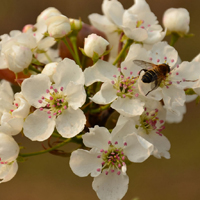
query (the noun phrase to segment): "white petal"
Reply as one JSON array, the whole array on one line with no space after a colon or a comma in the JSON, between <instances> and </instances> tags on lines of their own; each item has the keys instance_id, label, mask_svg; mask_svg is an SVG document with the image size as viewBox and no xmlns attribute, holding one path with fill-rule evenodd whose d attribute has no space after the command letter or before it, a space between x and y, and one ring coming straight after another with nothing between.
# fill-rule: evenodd
<instances>
[{"instance_id":1,"label":"white petal","mask_svg":"<svg viewBox=\"0 0 200 200\"><path fill-rule=\"evenodd\" d=\"M133 162L137 162L139 163L145 161L151 154L153 150L153 145L146 140L134 133L127 135L124 139L126 143L127 141L127 145L124 149L125 156L126 154L128 158L128 159Z\"/></svg>"},{"instance_id":2,"label":"white petal","mask_svg":"<svg viewBox=\"0 0 200 200\"><path fill-rule=\"evenodd\" d=\"M104 0L102 6L102 10L104 14L107 18L118 26L121 26L122 24L122 18L124 11L124 9L121 3L117 1L112 1Z\"/></svg>"},{"instance_id":3,"label":"white petal","mask_svg":"<svg viewBox=\"0 0 200 200\"><path fill-rule=\"evenodd\" d=\"M94 178L94 180L92 184L93 189L95 190L100 200L119 200L123 198L123 197L126 193L128 189L129 177L124 173L122 173L119 175L118 176L116 171L112 173L110 170L107 176L104 171L99 175L100 176Z\"/></svg>"},{"instance_id":4,"label":"white petal","mask_svg":"<svg viewBox=\"0 0 200 200\"><path fill-rule=\"evenodd\" d=\"M179 78L180 82L181 80L180 85L183 86L185 88L190 88L194 86L199 79L200 75L200 63L198 62L185 62L187 61L183 62L179 65L179 68L174 69L173 72L174 78ZM184 79L187 81L182 81L182 79ZM178 75L174 75L177 73L178 73Z\"/></svg>"},{"instance_id":5,"label":"white petal","mask_svg":"<svg viewBox=\"0 0 200 200\"><path fill-rule=\"evenodd\" d=\"M38 44L38 49L43 50L44 50L52 46L56 43L55 39L52 37L45 37L45 38L41 40Z\"/></svg>"},{"instance_id":6,"label":"white petal","mask_svg":"<svg viewBox=\"0 0 200 200\"><path fill-rule=\"evenodd\" d=\"M70 81L72 81L78 84L83 84L84 86L85 78L84 80L84 75L81 69L73 60L66 58L60 62L57 67L56 70L55 75L54 73L53 78L55 82L58 87L66 87Z\"/></svg>"},{"instance_id":7,"label":"white petal","mask_svg":"<svg viewBox=\"0 0 200 200\"><path fill-rule=\"evenodd\" d=\"M141 115L144 110L143 106L146 104L139 99L140 98L136 99L130 99L126 97L127 98L120 98L120 96L117 100L112 103L111 107L116 110L121 114L128 117L134 116Z\"/></svg>"},{"instance_id":8,"label":"white petal","mask_svg":"<svg viewBox=\"0 0 200 200\"><path fill-rule=\"evenodd\" d=\"M1 121L0 132L2 132L9 135L17 135L22 129L24 121L24 119L22 118L13 117L12 114L5 112L4 112L1 118Z\"/></svg>"},{"instance_id":9,"label":"white petal","mask_svg":"<svg viewBox=\"0 0 200 200\"><path fill-rule=\"evenodd\" d=\"M69 106L76 110L77 109L82 106L85 102L86 98L86 95L85 90L83 85L74 83L75 82L70 82L67 86L66 90L64 92L66 93L67 97L68 106Z\"/></svg>"},{"instance_id":10,"label":"white petal","mask_svg":"<svg viewBox=\"0 0 200 200\"><path fill-rule=\"evenodd\" d=\"M172 69L174 65L175 65L178 59L178 54L176 50L173 47L169 45L165 42L159 42L155 44L149 53L149 57L153 58L151 62L157 64L167 63ZM156 61L160 60L159 61L159 62Z\"/></svg>"},{"instance_id":11,"label":"white petal","mask_svg":"<svg viewBox=\"0 0 200 200\"><path fill-rule=\"evenodd\" d=\"M154 150L152 154L156 157L159 158L161 158L162 155L164 157L168 159L171 157L168 157L169 153L170 152L168 152L171 146L171 145L168 139L163 135L162 136L158 134L153 131L148 134L144 133L140 134L140 136L147 140L149 142L153 144L154 146Z\"/></svg>"},{"instance_id":12,"label":"white petal","mask_svg":"<svg viewBox=\"0 0 200 200\"><path fill-rule=\"evenodd\" d=\"M75 136L81 132L84 128L86 121L85 115L84 115L83 111L79 109L75 110L69 107L69 108L63 111L61 115L60 114L56 120L56 128L59 133L64 137L67 138L71 138Z\"/></svg>"},{"instance_id":13,"label":"white petal","mask_svg":"<svg viewBox=\"0 0 200 200\"><path fill-rule=\"evenodd\" d=\"M112 143L115 143L117 141L119 147L122 147L124 144L124 137L136 131L135 125L132 120L129 120L128 116L127 118L121 115L120 115L121 120L120 124L116 125L111 134L112 138Z\"/></svg>"},{"instance_id":14,"label":"white petal","mask_svg":"<svg viewBox=\"0 0 200 200\"><path fill-rule=\"evenodd\" d=\"M6 162L11 162L16 159L19 153L19 147L15 140L10 136L0 132L0 156L2 161L4 162L8 161Z\"/></svg>"},{"instance_id":15,"label":"white petal","mask_svg":"<svg viewBox=\"0 0 200 200\"><path fill-rule=\"evenodd\" d=\"M184 106L175 106L175 108L176 112L173 112L169 110L167 110L166 121L168 123L179 123L183 120L183 116L186 112L186 105L182 105ZM173 110L174 110L173 106L172 109Z\"/></svg>"},{"instance_id":16,"label":"white petal","mask_svg":"<svg viewBox=\"0 0 200 200\"><path fill-rule=\"evenodd\" d=\"M114 88L112 84L108 82L104 82L106 83L103 83L99 92L98 92L91 98L90 99L94 102L98 104L108 104L114 101L117 97L116 92L118 92Z\"/></svg>"},{"instance_id":17,"label":"white petal","mask_svg":"<svg viewBox=\"0 0 200 200\"><path fill-rule=\"evenodd\" d=\"M91 67L86 68L84 72L85 78L85 85L88 86L95 82L99 81L104 82L110 81L114 79L113 75L116 75L118 77L120 74L116 66L113 65L108 62L104 61L100 59Z\"/></svg>"},{"instance_id":18,"label":"white petal","mask_svg":"<svg viewBox=\"0 0 200 200\"><path fill-rule=\"evenodd\" d=\"M102 160L101 158L97 158L98 155L100 155L96 152L92 151L88 151L80 149L77 150L72 152L69 164L73 172L74 173L79 176L82 177L88 176L91 172L91 175L93 175L93 177L98 176L101 172L102 171L97 171L97 169L101 169L102 167L102 163L101 165Z\"/></svg>"},{"instance_id":19,"label":"white petal","mask_svg":"<svg viewBox=\"0 0 200 200\"><path fill-rule=\"evenodd\" d=\"M99 149L100 150L102 149L107 150L109 146L108 143L108 141L111 141L111 135L108 130L104 127L100 127L96 125L94 128L89 128L90 132L89 132L82 136L85 146L92 148L94 147Z\"/></svg>"},{"instance_id":20,"label":"white petal","mask_svg":"<svg viewBox=\"0 0 200 200\"><path fill-rule=\"evenodd\" d=\"M0 183L9 181L10 180L16 175L18 168L18 166L17 161L13 161L15 162L10 165L5 166L9 168L6 169L6 175L3 177L1 177L1 167L0 170L0 180L1 179L3 178L2 182L1 180L0 181Z\"/></svg>"},{"instance_id":21,"label":"white petal","mask_svg":"<svg viewBox=\"0 0 200 200\"><path fill-rule=\"evenodd\" d=\"M14 104L18 103L16 104L18 104L18 108L13 111L12 114L15 117L26 118L30 111L30 105L25 99L22 94L23 93L16 93L15 95L15 99Z\"/></svg>"},{"instance_id":22,"label":"white petal","mask_svg":"<svg viewBox=\"0 0 200 200\"><path fill-rule=\"evenodd\" d=\"M42 96L47 97L50 95L46 93L46 90L50 88L51 84L49 77L43 74L39 74L37 75L33 75L29 78L24 80L21 87L23 96L25 97L30 104L37 108L42 107L40 106L45 106L46 103L39 103L38 100L41 100Z\"/></svg>"},{"instance_id":23,"label":"white petal","mask_svg":"<svg viewBox=\"0 0 200 200\"><path fill-rule=\"evenodd\" d=\"M30 114L26 119L24 123L24 135L33 141L43 141L47 139L48 139L53 132L55 125L55 119L53 118L48 118L49 115L44 111L40 111L38 108L34 113Z\"/></svg>"},{"instance_id":24,"label":"white petal","mask_svg":"<svg viewBox=\"0 0 200 200\"><path fill-rule=\"evenodd\" d=\"M184 90L176 87L177 86L171 85L170 84L169 88L163 87L162 91L163 93L163 99L166 109L173 110L175 111L177 105L178 106L183 106L186 99L186 96Z\"/></svg>"},{"instance_id":25,"label":"white petal","mask_svg":"<svg viewBox=\"0 0 200 200\"><path fill-rule=\"evenodd\" d=\"M143 41L148 38L148 35L146 30L141 28L136 28L132 29L129 27L123 27L124 32L129 38L139 42L139 41Z\"/></svg>"},{"instance_id":26,"label":"white petal","mask_svg":"<svg viewBox=\"0 0 200 200\"><path fill-rule=\"evenodd\" d=\"M103 32L107 32L110 33L115 31L116 29L117 31L117 26L109 20L108 19L106 16L101 15L94 13L95 14L91 14L88 16L91 24L99 30Z\"/></svg>"},{"instance_id":27,"label":"white petal","mask_svg":"<svg viewBox=\"0 0 200 200\"><path fill-rule=\"evenodd\" d=\"M146 49L141 46L143 45L137 44L132 44L127 55L125 60L123 62L122 61L121 68L126 77L130 76L130 72L132 72L134 77L138 76L138 72L143 68L139 66L135 64L134 64L133 60L141 60L149 62L149 58L148 53ZM123 70L124 67L128 68L126 69L128 70Z\"/></svg>"}]
</instances>

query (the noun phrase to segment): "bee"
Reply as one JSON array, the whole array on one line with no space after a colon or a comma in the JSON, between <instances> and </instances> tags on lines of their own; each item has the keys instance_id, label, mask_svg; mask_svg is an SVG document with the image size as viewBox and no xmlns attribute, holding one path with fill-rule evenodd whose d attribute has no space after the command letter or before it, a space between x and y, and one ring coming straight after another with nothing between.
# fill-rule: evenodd
<instances>
[{"instance_id":1,"label":"bee","mask_svg":"<svg viewBox=\"0 0 200 200\"><path fill-rule=\"evenodd\" d=\"M165 79L167 75L170 71L170 69L169 65L165 64L165 63L157 65L155 64L150 63L145 61L139 60L134 60L133 63L143 68L139 73L139 74L143 71L145 72L141 79L144 83L151 83L151 90L144 96L146 96L151 92L160 86L161 82Z\"/></svg>"}]
</instances>

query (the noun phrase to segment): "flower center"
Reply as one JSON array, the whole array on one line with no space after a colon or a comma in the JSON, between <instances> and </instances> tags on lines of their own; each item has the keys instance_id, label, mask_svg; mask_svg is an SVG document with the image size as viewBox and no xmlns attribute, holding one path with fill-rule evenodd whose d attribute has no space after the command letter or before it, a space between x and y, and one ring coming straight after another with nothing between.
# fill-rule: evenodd
<instances>
[{"instance_id":1,"label":"flower center","mask_svg":"<svg viewBox=\"0 0 200 200\"><path fill-rule=\"evenodd\" d=\"M160 133L164 128L165 130L165 126L163 126L163 125L158 128L158 121L161 124L165 123L164 122L164 120L159 120L158 116L157 118L158 113L158 109L152 110L154 111L148 112L146 111L146 107L145 110L145 111L140 117L140 126L136 125L136 129L137 128L141 127L145 132L147 134L149 134L152 130L156 130L156 133L160 135L161 136L163 135Z\"/></svg>"},{"instance_id":2,"label":"flower center","mask_svg":"<svg viewBox=\"0 0 200 200\"><path fill-rule=\"evenodd\" d=\"M116 79L110 83L114 84L113 85L113 86L117 91L117 96L124 98L129 97L129 98L138 97L139 95L137 90L136 89L136 84L138 77L134 77L132 76L133 72L130 72L130 76L129 77L125 77L121 72L121 75L117 77L118 76L114 75L112 76ZM126 68L127 67L123 68L126 69Z\"/></svg>"},{"instance_id":3,"label":"flower center","mask_svg":"<svg viewBox=\"0 0 200 200\"><path fill-rule=\"evenodd\" d=\"M114 145L110 142L112 141L108 141L109 146L108 150L105 150L101 149L100 152L101 154L96 157L98 158L102 158L103 162L102 161L102 172L104 169L107 176L109 169L112 173L116 171L117 169L117 174L120 175L122 170L123 166L126 166L125 159L126 161L126 156L124 155L123 148L116 148L118 147L114 146L118 144L117 140ZM127 146L127 144L125 141L124 146ZM97 171L100 171L101 169L97 169Z\"/></svg>"},{"instance_id":4,"label":"flower center","mask_svg":"<svg viewBox=\"0 0 200 200\"><path fill-rule=\"evenodd\" d=\"M44 101L46 105L45 107L41 107L40 110L43 111L45 109L49 115L49 118L51 118L53 114L53 116L57 116L61 114L68 106L67 97L63 92L63 87L60 88L60 90L54 89L52 85L50 88L50 90L48 89L47 88L46 93L49 93L50 95L49 99L44 97L37 101L40 103L44 103Z\"/></svg>"}]
</instances>

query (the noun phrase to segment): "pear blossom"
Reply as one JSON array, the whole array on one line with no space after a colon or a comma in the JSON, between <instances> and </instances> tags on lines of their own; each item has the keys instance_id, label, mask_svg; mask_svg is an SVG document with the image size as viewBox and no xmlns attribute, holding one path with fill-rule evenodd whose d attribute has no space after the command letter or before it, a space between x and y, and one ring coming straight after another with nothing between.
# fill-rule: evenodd
<instances>
[{"instance_id":1,"label":"pear blossom","mask_svg":"<svg viewBox=\"0 0 200 200\"><path fill-rule=\"evenodd\" d=\"M24 122L24 120L28 115L30 111L30 106L26 99L23 97L22 93L16 93L14 96L14 100L12 104L11 106L10 104L10 110L6 112L6 111L3 112L0 121L0 132L3 132L9 135L15 135L19 133L22 129Z\"/></svg>"},{"instance_id":2,"label":"pear blossom","mask_svg":"<svg viewBox=\"0 0 200 200\"><path fill-rule=\"evenodd\" d=\"M144 44L153 44L162 40L167 32L162 32L162 27L159 25L156 17L151 11L148 4L143 0L139 0L141 1L136 0L133 6L126 10L123 7L119 1L115 0L104 0L102 6L103 15L96 14L96 13L89 15L89 19L92 25L101 31L106 33L109 42L114 52L111 51L111 56L116 56L117 52L118 44L116 41L120 42L119 41L120 36L116 34L116 32L123 33L129 38L135 41L141 42Z\"/></svg>"},{"instance_id":3,"label":"pear blossom","mask_svg":"<svg viewBox=\"0 0 200 200\"><path fill-rule=\"evenodd\" d=\"M13 178L15 175L18 169L18 165L16 161L17 156L18 158L19 151L19 147L18 145L12 137L1 132L0 133L0 183L6 182Z\"/></svg>"},{"instance_id":4,"label":"pear blossom","mask_svg":"<svg viewBox=\"0 0 200 200\"><path fill-rule=\"evenodd\" d=\"M167 31L170 33L173 32L177 33L181 35L184 35L188 33L189 29L190 18L189 13L185 8L171 8L167 10L166 10L163 17L163 24L166 29L167 27Z\"/></svg>"},{"instance_id":5,"label":"pear blossom","mask_svg":"<svg viewBox=\"0 0 200 200\"><path fill-rule=\"evenodd\" d=\"M9 135L14 135L18 134L21 131L23 126L24 120L29 113L30 107L28 103L23 97L21 93L17 93L14 95L11 87L9 83L9 82L3 80L1 81L0 90L0 132L2 132Z\"/></svg>"},{"instance_id":6,"label":"pear blossom","mask_svg":"<svg viewBox=\"0 0 200 200\"><path fill-rule=\"evenodd\" d=\"M152 88L152 83L144 83L141 79L145 72L142 71L138 80L138 86L141 93L145 96L149 91L150 93L145 97L152 98L158 100L164 99L165 108L170 110L176 113L176 106L183 106L186 100L186 97L184 89L187 88L191 88L199 78L198 75L200 72L200 67L199 63L193 62L182 62L181 64L177 64L178 54L176 50L172 47L168 45L164 42L161 42L154 45L151 50L148 51L137 44L133 44L130 49L128 54L122 66L128 66L126 67L134 73L132 74L138 74L145 66L140 66L133 60L141 60L158 65L164 63L168 64L170 68L170 73L166 74L166 79L163 80L157 89L151 92Z\"/></svg>"},{"instance_id":7,"label":"pear blossom","mask_svg":"<svg viewBox=\"0 0 200 200\"><path fill-rule=\"evenodd\" d=\"M26 136L32 140L42 141L46 139L51 135L54 130L55 126L58 132L64 137L69 138L73 137L82 131L84 127L86 120L85 116L83 112L80 108L85 102L86 96L84 88L84 75L82 71L79 67L75 62L66 58L59 63L53 76L53 82L51 82L49 77L44 74L33 75L29 78L23 81L22 86L22 93L29 103L37 109L26 118L25 122L23 127L25 136Z\"/></svg>"},{"instance_id":8,"label":"pear blossom","mask_svg":"<svg viewBox=\"0 0 200 200\"><path fill-rule=\"evenodd\" d=\"M88 133L82 136L85 146L92 148L90 151L79 149L73 152L72 153L70 159L70 166L73 172L80 177L84 177L90 174L94 179L92 186L100 200L110 200L121 199L125 194L127 192L129 179L126 173L127 166L126 161L128 160L132 162L140 163L146 160L150 156L153 149L153 145L132 131L131 127L123 125L117 125L113 130L111 135L108 130L104 127L95 126L94 128L90 128Z\"/></svg>"},{"instance_id":9,"label":"pear blossom","mask_svg":"<svg viewBox=\"0 0 200 200\"><path fill-rule=\"evenodd\" d=\"M104 82L101 87L100 91L96 93L93 97L89 98L95 103L104 105L112 103L111 107L120 113L128 117L140 115L143 112L145 103L142 98L143 98L139 91L137 77L132 76L133 72L127 69L126 67L122 68L117 68L113 65L107 62L102 60L98 60L92 67L87 68L84 72L86 80L84 85L88 86L97 81Z\"/></svg>"},{"instance_id":10,"label":"pear blossom","mask_svg":"<svg viewBox=\"0 0 200 200\"><path fill-rule=\"evenodd\" d=\"M12 71L16 73L22 71L30 65L33 57L32 51L36 46L36 41L34 37L30 34L26 33L22 33L19 31L15 31L10 33L10 37L9 35L5 35L1 36L2 41L0 43L1 47L0 60L0 69L3 69L8 68Z\"/></svg>"},{"instance_id":11,"label":"pear blossom","mask_svg":"<svg viewBox=\"0 0 200 200\"><path fill-rule=\"evenodd\" d=\"M169 150L171 145L170 144L169 140L162 134L162 132L165 128L164 124L166 120L166 111L163 107L160 102L154 101L155 102L148 107L146 106L144 111L140 116L128 118L121 115L120 116L118 120L117 124L121 125L124 124L127 126L134 126L132 131L133 131L146 140L152 144L153 144L154 148L152 154L153 155L157 158L165 157L167 159L171 158L170 157Z\"/></svg>"},{"instance_id":12,"label":"pear blossom","mask_svg":"<svg viewBox=\"0 0 200 200\"><path fill-rule=\"evenodd\" d=\"M34 49L33 51L34 57L35 58L40 62L46 64L50 62L51 61L60 61L59 54L58 56L58 51L59 50L50 48L51 47L56 43L55 39L51 37L46 36L46 38L44 35L47 31L47 26L45 22L46 21L41 20L34 25L29 25L31 24L26 25L23 29L23 32L32 35L36 39L37 45Z\"/></svg>"},{"instance_id":13,"label":"pear blossom","mask_svg":"<svg viewBox=\"0 0 200 200\"><path fill-rule=\"evenodd\" d=\"M102 37L95 34L90 34L86 39L85 37L84 46L84 51L87 56L93 58L94 54L96 53L100 57L102 56L106 49L107 45L109 45L108 41L103 38Z\"/></svg>"},{"instance_id":14,"label":"pear blossom","mask_svg":"<svg viewBox=\"0 0 200 200\"><path fill-rule=\"evenodd\" d=\"M71 30L71 27L69 19L66 16L62 15L56 15L49 17L45 22L47 25L47 29L50 36L57 39L58 38L62 38L68 34Z\"/></svg>"},{"instance_id":15,"label":"pear blossom","mask_svg":"<svg viewBox=\"0 0 200 200\"><path fill-rule=\"evenodd\" d=\"M59 10L53 7L49 7L47 8L41 12L39 16L37 18L37 22L44 21L48 19L50 17L56 15L60 15L61 13Z\"/></svg>"}]
</instances>

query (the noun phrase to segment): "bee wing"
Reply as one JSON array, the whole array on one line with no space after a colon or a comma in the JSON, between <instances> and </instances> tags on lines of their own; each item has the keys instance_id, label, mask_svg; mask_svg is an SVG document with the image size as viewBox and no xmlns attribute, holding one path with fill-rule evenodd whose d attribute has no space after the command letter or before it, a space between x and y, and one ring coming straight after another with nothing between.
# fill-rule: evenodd
<instances>
[{"instance_id":1,"label":"bee wing","mask_svg":"<svg viewBox=\"0 0 200 200\"><path fill-rule=\"evenodd\" d=\"M155 65L151 63L145 61L139 60L133 60L133 63L139 66L144 69L148 69L148 70L153 68Z\"/></svg>"}]
</instances>

